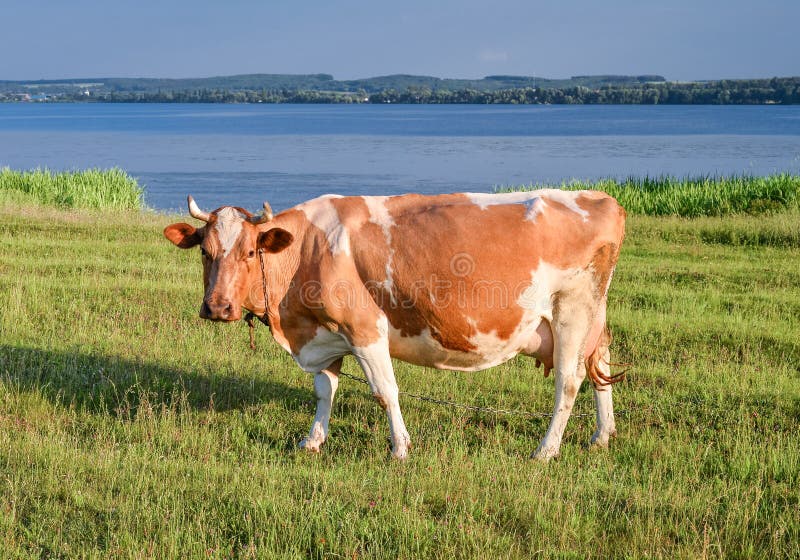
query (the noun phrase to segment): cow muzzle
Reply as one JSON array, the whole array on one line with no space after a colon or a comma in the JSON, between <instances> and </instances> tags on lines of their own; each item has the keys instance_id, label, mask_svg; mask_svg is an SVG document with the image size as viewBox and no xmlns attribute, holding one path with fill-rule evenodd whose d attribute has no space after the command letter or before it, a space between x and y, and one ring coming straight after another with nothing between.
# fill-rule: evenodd
<instances>
[{"instance_id":1,"label":"cow muzzle","mask_svg":"<svg viewBox=\"0 0 800 560\"><path fill-rule=\"evenodd\" d=\"M241 319L241 310L240 306L234 305L230 300L224 299L205 299L200 309L199 316L204 319L215 321L229 322Z\"/></svg>"}]
</instances>

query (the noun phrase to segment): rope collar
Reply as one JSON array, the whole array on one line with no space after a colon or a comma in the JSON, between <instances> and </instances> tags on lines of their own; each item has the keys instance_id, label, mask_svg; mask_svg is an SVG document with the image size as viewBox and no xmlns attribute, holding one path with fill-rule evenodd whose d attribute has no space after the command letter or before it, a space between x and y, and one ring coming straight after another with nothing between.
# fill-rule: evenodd
<instances>
[{"instance_id":1,"label":"rope collar","mask_svg":"<svg viewBox=\"0 0 800 560\"><path fill-rule=\"evenodd\" d=\"M254 319L258 318L260 322L269 327L268 308L268 298L266 274L263 256L264 249L259 249L258 254L261 272L262 286L265 310L262 316L259 316L251 311L245 316L245 320L249 328L250 347L252 351L256 351L254 330L255 328Z\"/></svg>"}]
</instances>

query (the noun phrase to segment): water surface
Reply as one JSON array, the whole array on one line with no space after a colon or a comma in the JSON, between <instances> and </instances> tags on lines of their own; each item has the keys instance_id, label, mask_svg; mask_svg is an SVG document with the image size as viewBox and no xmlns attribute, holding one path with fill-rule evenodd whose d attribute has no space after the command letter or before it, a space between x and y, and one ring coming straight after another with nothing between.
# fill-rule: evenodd
<instances>
[{"instance_id":1,"label":"water surface","mask_svg":"<svg viewBox=\"0 0 800 560\"><path fill-rule=\"evenodd\" d=\"M52 169L121 166L145 185L147 204L158 209L185 209L185 194L190 193L207 209L230 203L258 210L266 198L277 211L324 193L356 194L435 193L459 191L488 191L498 186L634 175L764 174L782 171L800 173L800 106L421 106L99 104L0 104L0 164L18 168L48 167Z\"/></svg>"}]
</instances>

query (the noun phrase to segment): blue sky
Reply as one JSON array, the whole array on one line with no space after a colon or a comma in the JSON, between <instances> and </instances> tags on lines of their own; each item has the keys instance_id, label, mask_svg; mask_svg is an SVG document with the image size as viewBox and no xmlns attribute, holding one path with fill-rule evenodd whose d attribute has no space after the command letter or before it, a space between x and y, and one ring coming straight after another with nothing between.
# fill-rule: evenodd
<instances>
[{"instance_id":1,"label":"blue sky","mask_svg":"<svg viewBox=\"0 0 800 560\"><path fill-rule=\"evenodd\" d=\"M646 0L550 0L429 0L425 1L251 0L136 0L126 1L104 0L32 1L4 0L0 9L4 20L0 43L0 80L77 77L196 77L249 73L329 73L341 79L401 73L467 78L506 74L564 77L583 74L661 74L672 80L761 77L800 75L800 45L796 35L800 12L799 0L665 0L658 2Z\"/></svg>"}]
</instances>

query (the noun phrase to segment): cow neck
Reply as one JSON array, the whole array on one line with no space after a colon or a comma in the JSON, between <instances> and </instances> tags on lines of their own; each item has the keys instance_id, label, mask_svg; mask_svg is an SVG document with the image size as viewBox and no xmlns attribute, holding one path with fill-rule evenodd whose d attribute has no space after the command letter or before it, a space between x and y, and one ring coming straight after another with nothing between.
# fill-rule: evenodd
<instances>
[{"instance_id":1,"label":"cow neck","mask_svg":"<svg viewBox=\"0 0 800 560\"><path fill-rule=\"evenodd\" d=\"M285 296L288 290L288 285L277 284L276 279L282 277L281 273L275 274L270 274L270 268L274 269L276 267L270 267L270 262L274 265L278 255L270 255L269 263L266 258L267 253L263 250L259 248L258 253L261 292L264 303L264 312L260 315L249 309L245 317L245 321L249 328L250 349L256 350L254 333L255 327L254 319L258 318L263 324L273 331L280 324L270 320L270 302L280 302ZM279 310L274 310L275 317L279 319ZM285 268L284 266L278 266L279 270Z\"/></svg>"},{"instance_id":2,"label":"cow neck","mask_svg":"<svg viewBox=\"0 0 800 560\"><path fill-rule=\"evenodd\" d=\"M260 318L262 322L267 321L274 327L280 319L280 312L279 307L289 291L295 274L299 265L299 255L295 253L301 241L295 233L295 240L293 244L279 253L270 253L259 250L258 255L259 261L260 287L258 291L264 298L264 311ZM293 232L298 230L289 224L276 224L274 220L272 224L277 226L288 225L287 229Z\"/></svg>"}]
</instances>

